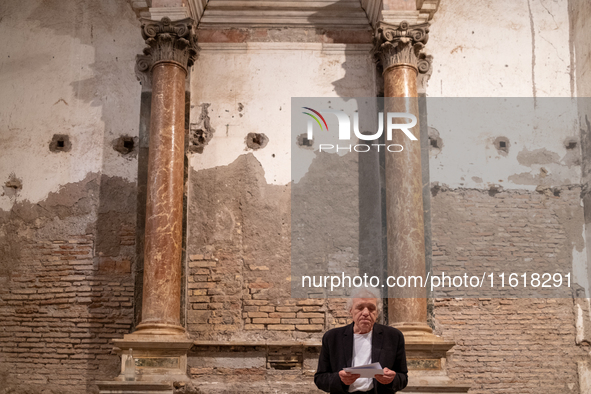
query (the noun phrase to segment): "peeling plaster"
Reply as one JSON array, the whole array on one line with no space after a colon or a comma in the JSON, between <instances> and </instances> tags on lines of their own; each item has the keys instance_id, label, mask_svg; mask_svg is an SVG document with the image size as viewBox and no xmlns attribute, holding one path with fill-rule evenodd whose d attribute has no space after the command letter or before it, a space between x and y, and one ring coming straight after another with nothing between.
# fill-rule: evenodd
<instances>
[{"instance_id":1,"label":"peeling plaster","mask_svg":"<svg viewBox=\"0 0 591 394\"><path fill-rule=\"evenodd\" d=\"M42 240L68 239L72 234L95 234L95 262L99 265L102 257L116 257L121 255L121 251L125 250L127 255L135 254L135 246L122 246L120 233L123 227L134 228L136 219L136 184L119 177L109 177L91 172L83 181L70 183L61 187L58 192L51 192L46 199L34 204L26 200L16 202L8 212L0 211L0 276L9 275L11 269L19 263L22 255L27 256L27 249L35 242Z\"/></svg>"},{"instance_id":2,"label":"peeling plaster","mask_svg":"<svg viewBox=\"0 0 591 394\"><path fill-rule=\"evenodd\" d=\"M135 15L126 2L56 1L31 0L26 2L10 1L2 3L3 20L0 24L0 53L6 54L0 60L0 106L4 111L0 120L0 141L6 154L0 155L0 179L6 179L11 172L18 172L24 186L18 196L18 201L29 201L34 204L43 200L66 184L83 180L90 173L102 172L107 175L121 176L130 181L136 181L138 163L129 161L111 148L110 142L121 134L138 135L140 88L132 71L137 53L129 48L141 48L143 43ZM70 152L51 153L48 148L54 134L68 134L73 143ZM15 202L7 196L0 196L0 210L9 211Z\"/></svg>"},{"instance_id":3,"label":"peeling plaster","mask_svg":"<svg viewBox=\"0 0 591 394\"><path fill-rule=\"evenodd\" d=\"M542 164L559 163L561 159L557 153L548 151L546 148L542 148L530 151L526 148L518 153L517 157L517 161L522 165L527 166L531 166L535 164Z\"/></svg>"},{"instance_id":4,"label":"peeling plaster","mask_svg":"<svg viewBox=\"0 0 591 394\"><path fill-rule=\"evenodd\" d=\"M244 153L246 136L250 133L263 133L270 139L265 148L252 152L264 169L265 177L268 184L285 185L291 181L291 151L292 147L291 134L291 97L375 97L374 65L369 54L370 46L363 44L346 45L313 43L255 43L247 42L239 51L234 43L219 43L203 45L194 69L200 70L199 76L191 81L192 98L211 104L208 111L212 127L217 131L201 155L191 155L189 165L194 171L228 165ZM200 102L192 102L191 119L197 119L200 115Z\"/></svg>"},{"instance_id":5,"label":"peeling plaster","mask_svg":"<svg viewBox=\"0 0 591 394\"><path fill-rule=\"evenodd\" d=\"M437 155L432 155L429 162L430 179L454 187L480 188L485 184L503 184L504 188L535 190L537 186L561 186L579 183L582 168L575 164L579 155L576 149L566 149L564 141L577 133L578 125L575 103L569 99L538 98L536 109L531 98L510 98L504 99L482 98L434 98L427 101L429 112L428 125L437 129L446 145ZM499 151L499 134L510 137L510 145L506 140L506 151ZM475 182L473 177L480 178L483 182Z\"/></svg>"},{"instance_id":6,"label":"peeling plaster","mask_svg":"<svg viewBox=\"0 0 591 394\"><path fill-rule=\"evenodd\" d=\"M208 110L212 103L202 103L200 106L201 110L197 122L190 124L189 144L188 151L196 153L203 153L205 147L214 136L215 130L211 125L211 120L209 116ZM243 110L239 107L239 111Z\"/></svg>"}]
</instances>

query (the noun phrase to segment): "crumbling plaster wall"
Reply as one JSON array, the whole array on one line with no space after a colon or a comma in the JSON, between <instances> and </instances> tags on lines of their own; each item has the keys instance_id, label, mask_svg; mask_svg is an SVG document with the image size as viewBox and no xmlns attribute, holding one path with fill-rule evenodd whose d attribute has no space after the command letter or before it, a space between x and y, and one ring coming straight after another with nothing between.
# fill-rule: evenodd
<instances>
[{"instance_id":1,"label":"crumbling plaster wall","mask_svg":"<svg viewBox=\"0 0 591 394\"><path fill-rule=\"evenodd\" d=\"M428 49L434 57L434 70L427 89L428 97L531 97L521 102L529 116L512 129L503 123L476 125L474 133L461 133L433 105L428 107L430 132L441 139L443 147L430 150L430 176L433 188L431 203L433 238L433 268L452 262L466 268L479 266L485 271L500 263L528 270L547 265L558 271L573 272L578 296L589 294L589 271L583 220L582 181L581 133L576 101L561 118L552 109L552 100L567 107L571 97L581 96L579 86L587 86L588 80L578 80L585 72L585 58L575 54L573 15L581 28L586 17L584 2L526 0L485 2L442 1L433 21ZM589 326L588 304L585 299L482 299L437 299L433 310L435 333L457 342L448 366L451 378L473 382L473 392L491 393L508 391L537 392L541 383L547 391L581 393L589 391L580 376L588 361L585 327ZM507 137L510 151L503 155L493 146L497 137ZM460 117L471 112L465 107L455 115ZM588 41L588 34L581 31L579 41ZM568 150L566 140L577 143ZM545 362L548 354L552 354L553 363ZM575 2L579 11L569 13Z\"/></svg>"},{"instance_id":2,"label":"crumbling plaster wall","mask_svg":"<svg viewBox=\"0 0 591 394\"><path fill-rule=\"evenodd\" d=\"M189 355L189 374L208 392L235 391L239 380L241 388L249 387L258 392L317 392L312 377L317 361L317 349L305 350L300 366L283 372L268 364L266 342L319 340L326 329L345 323L347 317L342 304L331 300L299 300L290 297L291 225L291 97L342 96L375 96L375 71L369 52L371 46L368 39L364 44L334 44L315 41L315 31L278 30L270 31L199 32L201 36L209 38L225 34L230 37L250 37L239 42L200 42L201 51L193 69L191 84L191 139L194 132L206 133L200 152L189 155L187 261L187 326L190 333L198 340L217 340L223 343L249 343L254 346L217 349L214 358L209 354L213 349L197 350ZM265 142L259 149L248 137L252 133L264 134ZM284 345L280 350L289 358L302 351ZM255 40L258 34L266 35L270 40Z\"/></svg>"},{"instance_id":3,"label":"crumbling plaster wall","mask_svg":"<svg viewBox=\"0 0 591 394\"><path fill-rule=\"evenodd\" d=\"M524 116L511 126L500 116L494 124L480 124L474 133L455 133L451 115L438 113L436 104L429 108L429 125L437 130L444 146L442 150L432 154L430 160L431 180L451 186L484 189L498 184L505 188L533 190L539 185L554 186L580 183L580 148L578 123L564 122L564 118L576 120L576 103L568 108L568 98L574 96L574 65L571 61L568 1L525 0L520 2L506 0L490 2L443 1L432 22L431 33L427 51L433 55L433 73L428 83L427 96L436 98L481 97L523 97L524 100L509 102L522 105ZM499 136L509 139L509 148L506 155L497 151L493 143ZM454 118L463 118L470 112L470 108L459 108ZM574 150L567 149L565 141L572 137L578 145ZM552 107L563 107L571 113L554 112ZM547 98L562 98L553 103Z\"/></svg>"},{"instance_id":4,"label":"crumbling plaster wall","mask_svg":"<svg viewBox=\"0 0 591 394\"><path fill-rule=\"evenodd\" d=\"M290 147L291 97L375 97L374 68L369 54L370 44L340 44L288 42L244 42L240 43L202 43L192 80L191 122L195 122L206 111L215 134L202 154L191 155L190 166L197 170L230 164L240 155L250 151L264 167L266 183L282 185L288 184L291 180ZM264 133L270 140L264 149L252 150L245 145L246 135L251 132ZM202 104L211 104L205 108Z\"/></svg>"},{"instance_id":5,"label":"crumbling plaster wall","mask_svg":"<svg viewBox=\"0 0 591 394\"><path fill-rule=\"evenodd\" d=\"M3 38L0 47L3 56L0 62L0 119L3 153L0 158L0 180L4 183L13 172L22 181L23 186L15 197L19 201L27 200L33 203L41 201L67 183L81 181L91 172L101 172L105 175L122 177L130 181L135 181L138 169L129 156L125 157L112 149L111 142L122 135L136 136L138 127L140 87L133 73L136 52L143 48L143 42L135 16L125 1L110 2L76 1L10 1L0 4L0 34ZM54 134L69 134L72 146L68 153L51 153L48 148ZM16 201L6 194L0 196L0 209L9 210Z\"/></svg>"},{"instance_id":6,"label":"crumbling plaster wall","mask_svg":"<svg viewBox=\"0 0 591 394\"><path fill-rule=\"evenodd\" d=\"M134 288L132 270L136 255L137 143L140 90L133 71L135 56L143 47L138 21L126 2L8 0L0 3L0 138L3 150L0 160L0 283L0 392L58 393L95 391L94 379L111 379L118 371L118 357L111 354L111 340L129 332L133 321L133 302ZM125 151L116 140L123 135L134 141L135 148ZM61 149L55 139L55 134L68 138Z\"/></svg>"},{"instance_id":7,"label":"crumbling plaster wall","mask_svg":"<svg viewBox=\"0 0 591 394\"><path fill-rule=\"evenodd\" d=\"M324 301L289 300L290 247L291 115L291 97L340 96L375 96L374 67L369 54L370 44L329 44L317 42L288 42L258 42L200 43L201 50L192 75L191 92L191 122L199 122L198 128L215 131L202 153L194 153L189 157L188 242L189 268L188 299L189 303L188 328L200 338L258 339L316 337L338 317L339 313L327 315ZM264 148L252 149L245 144L248 133L263 133L269 139Z\"/></svg>"},{"instance_id":8,"label":"crumbling plaster wall","mask_svg":"<svg viewBox=\"0 0 591 394\"><path fill-rule=\"evenodd\" d=\"M582 163L582 178L581 182L583 186L582 195L584 206L585 238L587 242L591 241L591 195L590 191L591 181L591 61L591 36L589 32L589 24L591 20L591 5L588 1L576 0L569 0L569 6L571 29L571 58L575 62L576 93L579 98L578 108L579 112L579 124L581 139ZM576 311L577 317L577 343L587 343L591 337L590 310L591 300L587 299L578 303ZM583 393L591 390L589 359L579 361L579 384ZM587 261L591 261L591 249L587 248Z\"/></svg>"},{"instance_id":9,"label":"crumbling plaster wall","mask_svg":"<svg viewBox=\"0 0 591 394\"><path fill-rule=\"evenodd\" d=\"M527 259L530 248L538 248L551 233L555 242L553 251L540 252L539 260L561 269L580 268L579 285L588 284L580 195L580 153L568 151L564 140L574 138L580 147L578 123L558 124L541 98L560 97L567 100L574 94L571 55L567 45L570 38L567 2L532 1L475 2L444 1L434 19L427 51L434 56L433 73L427 87L428 97L532 97L528 103L532 115L510 131L491 128L484 133L472 135L461 134L430 106L429 125L437 130L444 146L430 153L431 181L443 186L433 190L433 248L440 261L491 261L510 258ZM188 223L189 271L189 327L198 337L210 339L303 339L307 334L296 327L324 322L325 329L346 319L331 313L329 305L308 305L282 298L274 289L285 289L287 245L283 203L274 196L288 194L289 162L288 98L292 96L362 96L375 94L373 66L365 55L330 56L325 56L321 43L204 43L193 73L191 119L216 130L201 154L191 155ZM451 377L478 382L481 393L513 389L532 376L540 379L549 372L544 364L528 375L528 369L545 358L545 343L556 338L527 336L524 332L533 324L542 331L553 331L557 322L567 319L571 324L559 333L562 363L555 371L560 377L552 387L580 392L576 374L576 362L584 359L585 352L574 344L575 317L571 299L540 304L530 299L517 302L517 307L505 307L497 300L484 305L461 299L452 305L441 299L434 308L434 325L436 332L459 343L450 366ZM502 350L499 344L481 335L483 321L495 320L497 338L511 344L531 341L512 353ZM244 144L248 132L264 133L270 140L264 149L250 151ZM511 145L507 155L500 154L494 146L497 137L507 137ZM502 232L490 221L496 207L501 211L507 227ZM244 191L235 179L260 179L262 169L266 183L249 183ZM250 205L272 210L276 215L251 215ZM235 282L233 291L215 285L230 275ZM254 246L248 238L264 233L265 245ZM520 317L521 310L543 310L541 315ZM213 370L191 369L196 377L217 373ZM502 371L514 368L517 362L520 367L509 379ZM506 214L513 211L521 216L518 224ZM550 224L539 223L538 208ZM338 78L347 89L333 89ZM318 338L320 333L311 328L311 338ZM270 193L265 190L276 185L280 190ZM519 389L535 390L526 382ZM491 246L481 252L478 242ZM475 218L466 218L465 211L474 212ZM531 208L519 202L533 200ZM479 228L493 225L488 233ZM467 226L467 236L458 230ZM236 159L249 151L247 158Z\"/></svg>"}]
</instances>

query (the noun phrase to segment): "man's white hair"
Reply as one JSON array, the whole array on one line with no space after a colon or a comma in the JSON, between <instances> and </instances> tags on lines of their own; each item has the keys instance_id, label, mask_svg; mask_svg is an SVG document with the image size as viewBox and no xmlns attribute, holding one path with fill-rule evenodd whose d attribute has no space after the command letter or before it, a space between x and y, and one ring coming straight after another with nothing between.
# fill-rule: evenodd
<instances>
[{"instance_id":1,"label":"man's white hair","mask_svg":"<svg viewBox=\"0 0 591 394\"><path fill-rule=\"evenodd\" d=\"M376 300L378 315L381 313L382 305L382 298L380 292L376 288L370 287L363 287L359 288L356 288L352 293L350 297L347 302L346 307L349 312L353 306L353 300L357 298L375 298Z\"/></svg>"}]
</instances>

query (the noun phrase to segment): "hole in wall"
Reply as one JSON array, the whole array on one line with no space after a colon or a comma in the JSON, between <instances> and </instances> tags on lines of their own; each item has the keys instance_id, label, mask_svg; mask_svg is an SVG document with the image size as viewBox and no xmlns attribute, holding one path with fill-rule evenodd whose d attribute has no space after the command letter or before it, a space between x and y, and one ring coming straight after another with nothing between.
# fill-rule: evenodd
<instances>
[{"instance_id":1,"label":"hole in wall","mask_svg":"<svg viewBox=\"0 0 591 394\"><path fill-rule=\"evenodd\" d=\"M296 141L297 145L306 148L312 148L314 143L314 139L309 139L307 138L308 134L304 133L297 136L297 140Z\"/></svg>"},{"instance_id":2,"label":"hole in wall","mask_svg":"<svg viewBox=\"0 0 591 394\"><path fill-rule=\"evenodd\" d=\"M54 134L51 141L49 145L49 150L52 152L70 152L72 145L68 135L64 134Z\"/></svg>"},{"instance_id":3,"label":"hole in wall","mask_svg":"<svg viewBox=\"0 0 591 394\"><path fill-rule=\"evenodd\" d=\"M489 190L488 192L489 196L493 197L497 194L503 192L504 190L503 186L495 184L489 186Z\"/></svg>"},{"instance_id":4,"label":"hole in wall","mask_svg":"<svg viewBox=\"0 0 591 394\"><path fill-rule=\"evenodd\" d=\"M136 150L136 146L139 139L135 137L125 135L115 139L112 143L113 149L123 155L128 155L134 153Z\"/></svg>"},{"instance_id":5,"label":"hole in wall","mask_svg":"<svg viewBox=\"0 0 591 394\"><path fill-rule=\"evenodd\" d=\"M248 133L246 137L246 143L247 147L251 149L256 150L264 148L267 144L269 140L267 136L263 133Z\"/></svg>"},{"instance_id":6,"label":"hole in wall","mask_svg":"<svg viewBox=\"0 0 591 394\"><path fill-rule=\"evenodd\" d=\"M194 153L203 154L204 149L212 138L216 130L211 126L210 121L209 112L214 110L210 110L211 103L203 103L199 106L201 107L201 112L196 122L189 125L189 143L188 148L189 152ZM228 136L228 124L226 127L226 136ZM193 113L191 116L194 117Z\"/></svg>"},{"instance_id":7,"label":"hole in wall","mask_svg":"<svg viewBox=\"0 0 591 394\"><path fill-rule=\"evenodd\" d=\"M193 135L195 144L204 144L205 142L205 137L206 131L202 129L197 129L193 131Z\"/></svg>"},{"instance_id":8,"label":"hole in wall","mask_svg":"<svg viewBox=\"0 0 591 394\"><path fill-rule=\"evenodd\" d=\"M443 142L441 138L438 130L432 127L428 127L428 136L429 150L430 154L432 154L436 156L441 152L443 146Z\"/></svg>"},{"instance_id":9,"label":"hole in wall","mask_svg":"<svg viewBox=\"0 0 591 394\"><path fill-rule=\"evenodd\" d=\"M502 157L507 155L509 151L510 145L509 139L505 137L499 137L494 141L494 145L500 155L501 153Z\"/></svg>"},{"instance_id":10,"label":"hole in wall","mask_svg":"<svg viewBox=\"0 0 591 394\"><path fill-rule=\"evenodd\" d=\"M566 149L569 150L574 150L577 146L577 140L578 139L570 137L572 138L567 138L564 143Z\"/></svg>"},{"instance_id":11,"label":"hole in wall","mask_svg":"<svg viewBox=\"0 0 591 394\"><path fill-rule=\"evenodd\" d=\"M125 149L126 148L128 151L132 151L134 147L134 144L133 139L125 139L123 144Z\"/></svg>"}]
</instances>

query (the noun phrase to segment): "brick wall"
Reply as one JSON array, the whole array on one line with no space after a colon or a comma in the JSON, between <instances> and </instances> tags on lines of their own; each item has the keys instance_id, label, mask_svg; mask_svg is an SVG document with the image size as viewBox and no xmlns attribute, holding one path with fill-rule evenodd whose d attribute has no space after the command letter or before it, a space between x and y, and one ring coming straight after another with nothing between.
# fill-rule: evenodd
<instances>
[{"instance_id":1,"label":"brick wall","mask_svg":"<svg viewBox=\"0 0 591 394\"><path fill-rule=\"evenodd\" d=\"M135 251L134 209L120 200L120 220L109 224L108 231L115 227L115 235L108 243L116 243L117 254L108 252L114 248L103 247L100 253L96 250L97 239L104 236L100 223L100 211L113 212L100 203L101 195L108 199L109 193L99 185L96 178L92 177L82 182L68 185L39 205L46 212L39 215L29 203L16 204L11 212L0 220L0 230L5 236L0 239L0 248L7 249L5 242L8 238L20 250L4 267L0 280L0 392L54 393L94 392L93 380L111 379L118 374L119 357L111 354L113 338L121 338L130 331L132 323L134 286L131 269ZM6 236L10 231L19 234L16 238ZM65 195L75 196L70 202L63 199ZM133 193L134 185L128 185L127 192ZM32 221L26 221L28 214L32 217Z\"/></svg>"},{"instance_id":2,"label":"brick wall","mask_svg":"<svg viewBox=\"0 0 591 394\"><path fill-rule=\"evenodd\" d=\"M435 333L456 342L452 359L448 366L451 378L472 383L471 393L549 393L578 393L577 361L588 358L588 349L575 344L575 318L572 298L482 298L440 298L435 300L434 317ZM572 249L580 245L582 230L582 208L580 202L580 190L564 188L553 193L516 191L500 193L492 196L485 192L470 190L441 191L432 198L433 260L434 272L461 262L463 267L478 269L491 265L504 266L507 270L523 268L524 258L534 267L572 271Z\"/></svg>"},{"instance_id":3,"label":"brick wall","mask_svg":"<svg viewBox=\"0 0 591 394\"><path fill-rule=\"evenodd\" d=\"M298 331L307 332L319 332L325 328L325 300L300 300L283 297L270 299L267 291L273 288L274 284L259 278L251 282L244 282L230 278L234 276L243 277L243 267L221 253L190 255L188 282L189 299L188 326L189 330L198 333L214 330L227 333L242 330ZM213 257L215 254L221 258Z\"/></svg>"}]
</instances>

